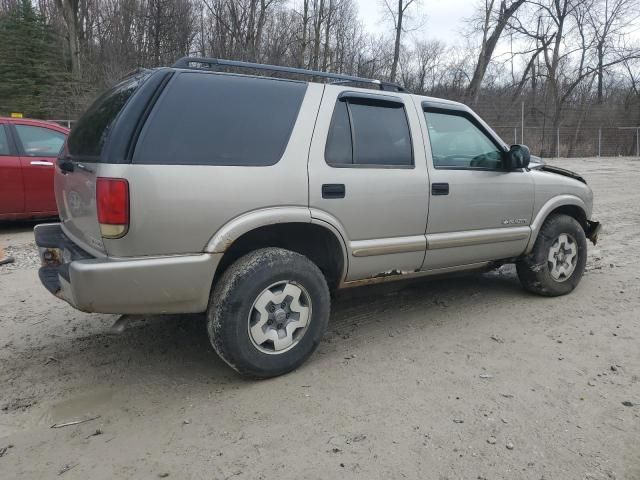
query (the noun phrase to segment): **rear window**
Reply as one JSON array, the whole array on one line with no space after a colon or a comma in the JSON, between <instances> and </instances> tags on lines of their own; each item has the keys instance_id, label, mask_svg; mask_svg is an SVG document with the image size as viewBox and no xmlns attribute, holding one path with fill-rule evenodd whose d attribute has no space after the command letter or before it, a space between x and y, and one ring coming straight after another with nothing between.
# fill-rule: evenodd
<instances>
[{"instance_id":1,"label":"rear window","mask_svg":"<svg viewBox=\"0 0 640 480\"><path fill-rule=\"evenodd\" d=\"M271 79L192 72L182 72L173 79L154 108L140 136L133 159L134 163L155 164L219 165L240 166L264 166L276 164L284 153L306 91L306 83Z\"/></svg>"},{"instance_id":2,"label":"rear window","mask_svg":"<svg viewBox=\"0 0 640 480\"><path fill-rule=\"evenodd\" d=\"M150 74L149 70L127 78L99 97L82 116L74 126L68 138L67 147L70 155L74 157L80 157L85 161L97 161L100 155L111 128L118 114L144 81Z\"/></svg>"}]
</instances>

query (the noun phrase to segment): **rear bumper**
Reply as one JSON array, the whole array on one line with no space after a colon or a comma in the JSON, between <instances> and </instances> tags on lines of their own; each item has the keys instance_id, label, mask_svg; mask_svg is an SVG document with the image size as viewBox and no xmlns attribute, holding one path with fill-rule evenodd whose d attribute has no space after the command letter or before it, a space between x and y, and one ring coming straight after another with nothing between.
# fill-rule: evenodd
<instances>
[{"instance_id":1,"label":"rear bumper","mask_svg":"<svg viewBox=\"0 0 640 480\"><path fill-rule=\"evenodd\" d=\"M204 254L118 259L106 257L102 258L93 257L69 239L62 230L60 224L37 225L34 231L42 263L39 274L42 284L53 294L78 309L87 312L126 314L196 313L206 311L214 274L222 254Z\"/></svg>"}]
</instances>

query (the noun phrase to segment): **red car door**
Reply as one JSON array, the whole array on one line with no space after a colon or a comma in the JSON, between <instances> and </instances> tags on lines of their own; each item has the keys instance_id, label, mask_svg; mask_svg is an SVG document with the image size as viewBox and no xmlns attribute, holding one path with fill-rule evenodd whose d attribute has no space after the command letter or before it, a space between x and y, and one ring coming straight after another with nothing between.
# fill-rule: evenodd
<instances>
[{"instance_id":1,"label":"red car door","mask_svg":"<svg viewBox=\"0 0 640 480\"><path fill-rule=\"evenodd\" d=\"M65 133L56 129L30 124L26 124L15 122L14 126L20 154L20 160L24 180L25 202L26 213L35 216L40 215L45 216L57 214L53 183L54 181L55 163L66 137Z\"/></svg>"},{"instance_id":2,"label":"red car door","mask_svg":"<svg viewBox=\"0 0 640 480\"><path fill-rule=\"evenodd\" d=\"M23 178L21 168L21 163L7 125L0 120L0 219L11 219L24 213L25 203Z\"/></svg>"}]
</instances>

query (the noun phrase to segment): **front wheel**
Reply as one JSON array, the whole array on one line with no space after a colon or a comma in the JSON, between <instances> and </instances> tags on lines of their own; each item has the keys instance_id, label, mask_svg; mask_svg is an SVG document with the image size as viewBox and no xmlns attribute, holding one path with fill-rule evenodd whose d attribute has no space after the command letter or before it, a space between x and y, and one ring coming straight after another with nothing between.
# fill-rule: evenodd
<instances>
[{"instance_id":1,"label":"front wheel","mask_svg":"<svg viewBox=\"0 0 640 480\"><path fill-rule=\"evenodd\" d=\"M583 228L575 218L563 214L549 216L542 227L531 252L516 263L518 276L524 288L529 291L546 296L559 296L572 292L581 280L585 268L587 253L586 237Z\"/></svg>"},{"instance_id":2,"label":"front wheel","mask_svg":"<svg viewBox=\"0 0 640 480\"><path fill-rule=\"evenodd\" d=\"M330 307L329 290L325 279L318 267L305 256L280 248L263 248L250 253L236 261L223 275L213 291L207 315L208 332L212 346L224 361L241 374L257 378L268 378L286 373L298 367L311 355L320 342L328 323Z\"/></svg>"}]
</instances>

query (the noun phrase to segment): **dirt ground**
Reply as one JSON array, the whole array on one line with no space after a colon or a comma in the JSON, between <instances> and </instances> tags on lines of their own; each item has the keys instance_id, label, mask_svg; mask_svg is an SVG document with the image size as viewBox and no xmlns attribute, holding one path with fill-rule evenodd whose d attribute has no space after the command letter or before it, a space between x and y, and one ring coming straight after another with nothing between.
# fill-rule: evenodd
<instances>
[{"instance_id":1,"label":"dirt ground","mask_svg":"<svg viewBox=\"0 0 640 480\"><path fill-rule=\"evenodd\" d=\"M583 173L595 191L595 216L605 224L598 247L591 246L585 276L574 294L560 298L541 298L522 292L512 266L491 273L406 282L353 289L335 299L329 331L316 354L299 370L280 378L259 382L243 380L218 359L207 341L203 319L199 316L131 318L128 328L119 335L109 331L117 316L82 314L47 293L37 280L37 259L30 224L0 225L0 240L18 258L16 264L0 267L0 478L106 479L110 478L247 479L409 478L422 479L640 479L640 160L613 158L559 160L552 163ZM51 425L90 420L54 429Z\"/></svg>"}]
</instances>

